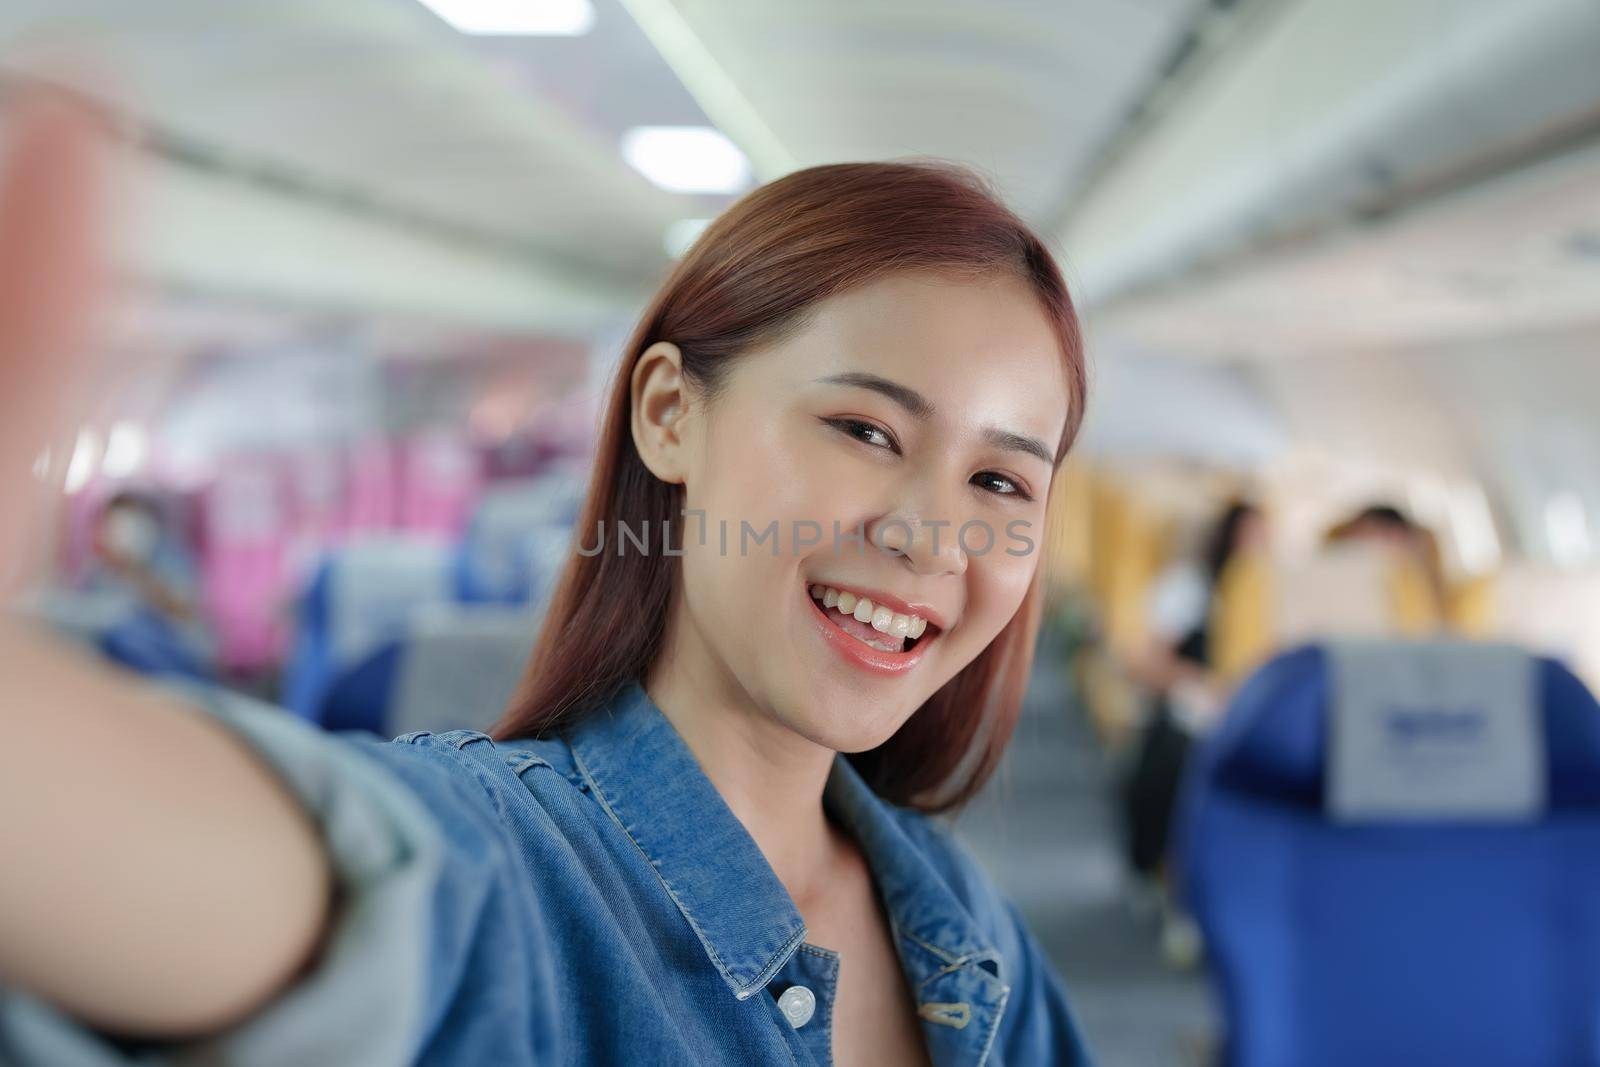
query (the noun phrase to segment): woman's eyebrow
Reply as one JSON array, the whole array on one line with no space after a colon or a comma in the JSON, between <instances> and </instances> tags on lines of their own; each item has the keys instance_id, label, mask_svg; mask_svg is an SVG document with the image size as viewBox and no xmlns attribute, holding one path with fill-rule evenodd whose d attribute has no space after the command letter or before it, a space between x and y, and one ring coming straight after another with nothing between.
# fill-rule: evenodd
<instances>
[{"instance_id":1,"label":"woman's eyebrow","mask_svg":"<svg viewBox=\"0 0 1600 1067\"><path fill-rule=\"evenodd\" d=\"M878 392L897 404L919 420L926 420L934 414L934 406L928 399L914 389L878 375L864 372L847 372L820 378L819 382L863 388Z\"/></svg>"},{"instance_id":2,"label":"woman's eyebrow","mask_svg":"<svg viewBox=\"0 0 1600 1067\"><path fill-rule=\"evenodd\" d=\"M1055 458L1039 438L993 428L984 431L984 439L998 449L1025 453L1036 457L1050 466L1054 466Z\"/></svg>"},{"instance_id":3,"label":"woman's eyebrow","mask_svg":"<svg viewBox=\"0 0 1600 1067\"><path fill-rule=\"evenodd\" d=\"M931 401L910 387L878 375L865 372L845 372L817 379L818 382L868 389L880 393L903 408L919 420L926 420L933 415L935 408ZM1054 467L1055 459L1052 453L1039 438L991 427L984 431L983 436L988 443L1001 450L1020 452L1033 456Z\"/></svg>"}]
</instances>

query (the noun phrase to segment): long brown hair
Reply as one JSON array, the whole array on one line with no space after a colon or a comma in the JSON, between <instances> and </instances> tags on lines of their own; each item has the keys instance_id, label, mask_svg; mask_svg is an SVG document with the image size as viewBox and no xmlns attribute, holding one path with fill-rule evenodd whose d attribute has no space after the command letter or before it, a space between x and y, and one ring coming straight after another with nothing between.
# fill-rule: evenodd
<instances>
[{"instance_id":1,"label":"long brown hair","mask_svg":"<svg viewBox=\"0 0 1600 1067\"><path fill-rule=\"evenodd\" d=\"M660 530L680 518L681 489L656 479L641 461L631 435L631 375L638 357L653 343L667 340L681 349L683 374L704 396L713 396L733 357L797 330L817 302L895 271L917 270L978 276L1007 271L1030 283L1058 337L1069 384L1070 410L1056 457L1058 468L1081 423L1087 391L1079 324L1060 272L1043 243L976 175L958 166L933 162L827 164L795 172L750 192L712 223L671 273L642 316L623 354L609 397L588 494L579 519L576 543L593 530ZM561 729L644 675L659 650L678 569L672 559L650 552L573 554L564 568L527 670L508 710L493 732L497 738L540 736ZM1038 575L1015 616L988 647L933 696L884 745L850 757L876 791L890 801L936 811L958 806L978 790L998 762L1020 711L1041 610Z\"/></svg>"}]
</instances>

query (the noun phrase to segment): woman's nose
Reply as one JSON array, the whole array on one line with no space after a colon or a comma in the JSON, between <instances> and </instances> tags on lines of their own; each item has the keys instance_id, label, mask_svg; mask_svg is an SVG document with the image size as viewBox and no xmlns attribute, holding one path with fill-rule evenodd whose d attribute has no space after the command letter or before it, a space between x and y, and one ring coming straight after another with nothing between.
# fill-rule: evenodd
<instances>
[{"instance_id":1,"label":"woman's nose","mask_svg":"<svg viewBox=\"0 0 1600 1067\"><path fill-rule=\"evenodd\" d=\"M964 574L969 560L958 535L962 520L954 516L922 515L900 511L885 516L875 521L867 532L873 543L882 549L902 557L912 569L921 574Z\"/></svg>"}]
</instances>

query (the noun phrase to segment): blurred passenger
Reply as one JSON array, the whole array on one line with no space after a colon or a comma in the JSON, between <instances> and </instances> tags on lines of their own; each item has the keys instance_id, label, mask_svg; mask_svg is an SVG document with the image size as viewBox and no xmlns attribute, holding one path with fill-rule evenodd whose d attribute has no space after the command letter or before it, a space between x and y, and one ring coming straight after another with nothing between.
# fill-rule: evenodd
<instances>
[{"instance_id":1,"label":"blurred passenger","mask_svg":"<svg viewBox=\"0 0 1600 1067\"><path fill-rule=\"evenodd\" d=\"M1264 514L1251 502L1232 501L1208 532L1198 557L1175 561L1156 579L1149 603L1149 642L1128 664L1130 673L1150 691L1151 705L1131 769L1123 785L1126 859L1137 880L1136 901L1165 905L1168 894L1165 882L1171 826L1187 757L1195 738L1211 729L1224 704L1228 681L1216 670L1214 622L1218 591L1231 565L1246 554L1265 552L1270 534ZM1183 962L1193 953L1183 942L1189 931L1169 913L1163 935L1173 955Z\"/></svg>"},{"instance_id":2,"label":"blurred passenger","mask_svg":"<svg viewBox=\"0 0 1600 1067\"><path fill-rule=\"evenodd\" d=\"M1434 534L1391 503L1378 503L1366 507L1328 530L1324 539L1329 546L1354 545L1372 545L1391 555L1397 565L1392 578L1390 611L1399 632L1424 635L1451 622L1453 596L1446 578L1439 546Z\"/></svg>"},{"instance_id":3,"label":"blurred passenger","mask_svg":"<svg viewBox=\"0 0 1600 1067\"><path fill-rule=\"evenodd\" d=\"M93 636L96 647L113 661L150 676L208 679L213 675L214 640L200 613L197 574L190 555L166 520L160 504L151 496L123 489L110 499L97 518L92 543L94 556L82 589L104 614L104 626Z\"/></svg>"},{"instance_id":4,"label":"blurred passenger","mask_svg":"<svg viewBox=\"0 0 1600 1067\"><path fill-rule=\"evenodd\" d=\"M93 560L84 580L85 591L96 594L124 594L176 625L185 626L198 620L197 572L180 539L170 531L161 507L152 497L132 490L121 490L111 497L97 516L92 539Z\"/></svg>"}]
</instances>

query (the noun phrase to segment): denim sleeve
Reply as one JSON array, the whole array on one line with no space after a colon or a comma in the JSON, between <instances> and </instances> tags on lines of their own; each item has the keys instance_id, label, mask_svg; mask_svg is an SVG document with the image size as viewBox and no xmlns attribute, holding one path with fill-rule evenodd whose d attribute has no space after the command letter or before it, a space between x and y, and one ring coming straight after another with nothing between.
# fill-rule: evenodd
<instances>
[{"instance_id":1,"label":"denim sleeve","mask_svg":"<svg viewBox=\"0 0 1600 1067\"><path fill-rule=\"evenodd\" d=\"M69 1064L91 1067L316 1064L382 1067L418 1062L446 1039L452 1053L505 1051L513 1062L557 1060L551 1025L555 992L532 888L490 795L457 751L446 745L388 743L320 732L280 710L212 692L201 701L245 740L286 783L319 825L336 877L337 899L321 949L293 985L241 1024L209 1038L179 1043L113 1042L36 999L0 990L0 1064L22 1067ZM473 1018L462 1018L459 1008L470 1002Z\"/></svg>"}]
</instances>

